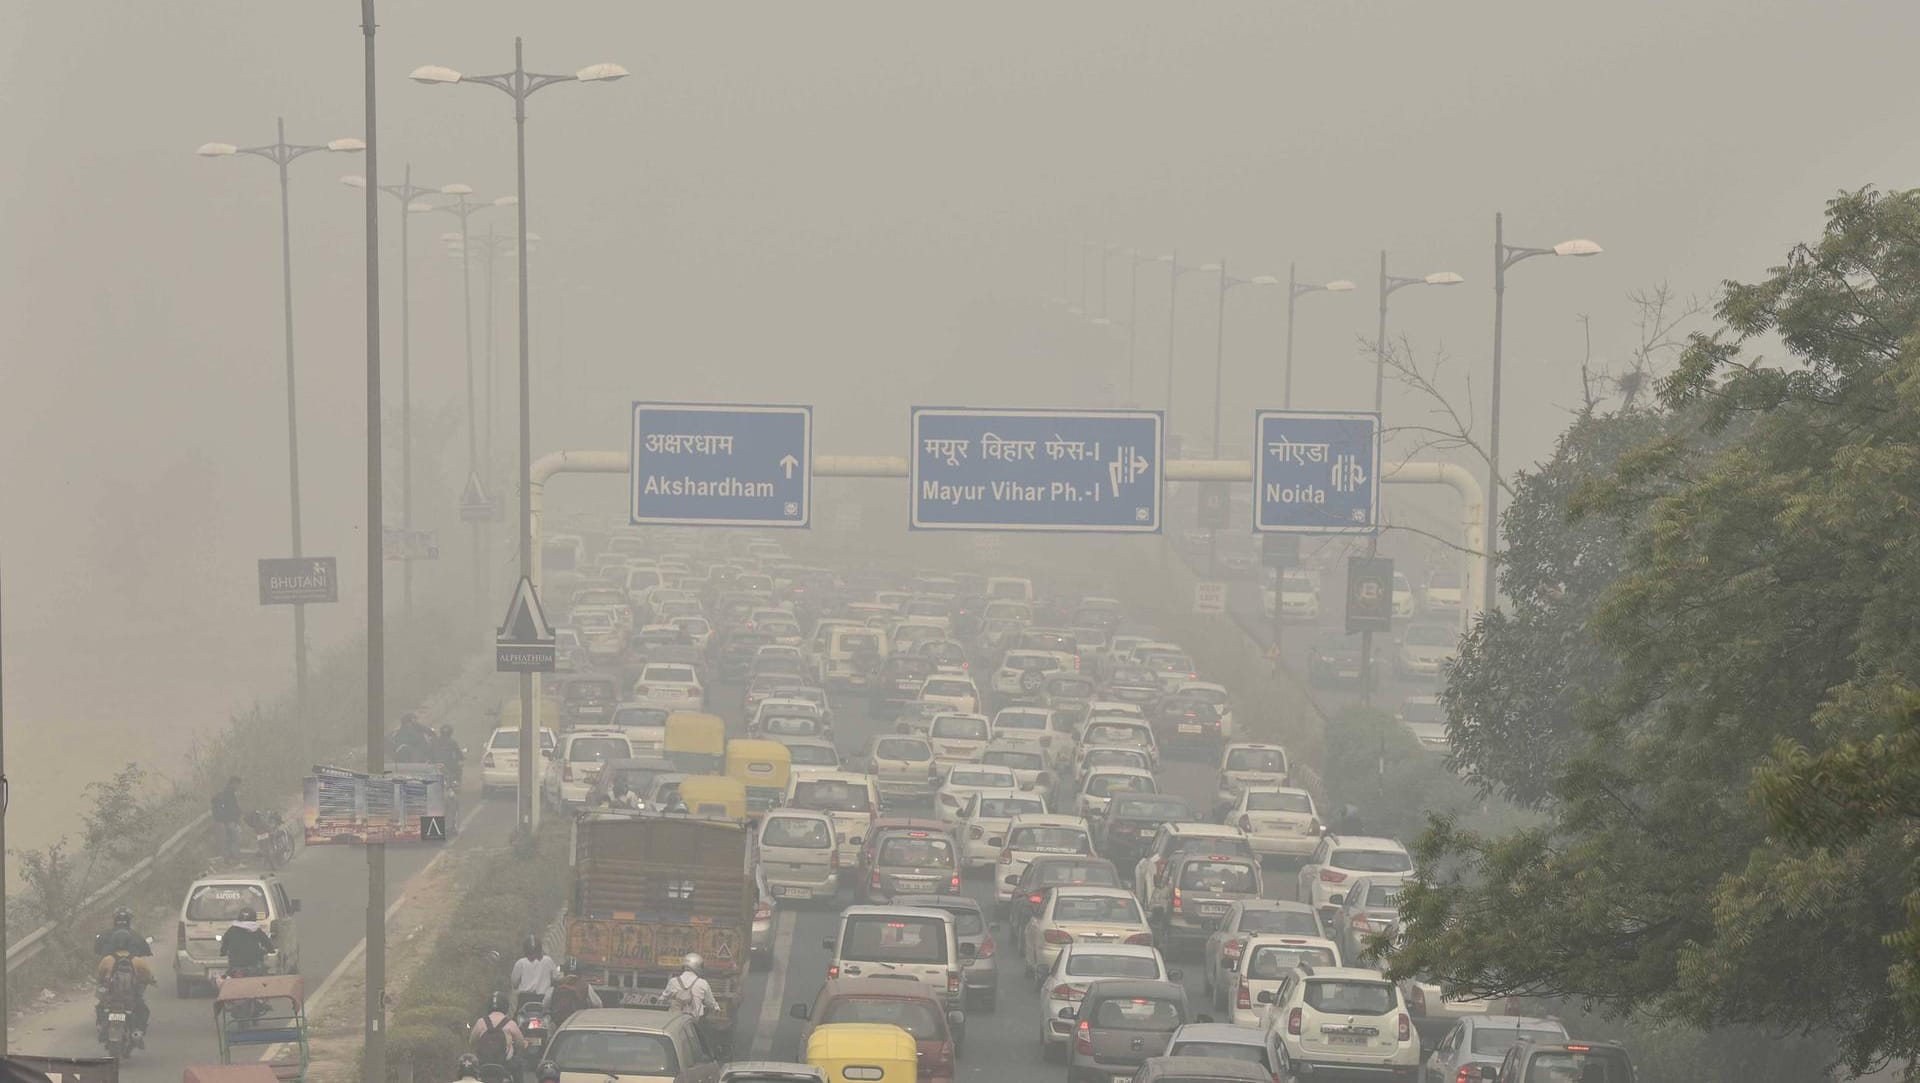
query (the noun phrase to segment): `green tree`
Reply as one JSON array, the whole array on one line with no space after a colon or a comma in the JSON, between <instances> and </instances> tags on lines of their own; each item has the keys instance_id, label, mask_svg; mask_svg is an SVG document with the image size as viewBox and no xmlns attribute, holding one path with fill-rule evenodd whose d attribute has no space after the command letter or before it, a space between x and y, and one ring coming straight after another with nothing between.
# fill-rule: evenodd
<instances>
[{"instance_id":1,"label":"green tree","mask_svg":"<svg viewBox=\"0 0 1920 1083\"><path fill-rule=\"evenodd\" d=\"M1920 945L1915 750L1908 719L1920 672L1920 365L1920 194L1859 191L1832 200L1824 234L1756 284L1729 283L1718 309L1722 331L1692 336L1653 413L1581 418L1544 469L1522 481L1504 524L1511 548L1501 571L1513 611L1481 622L1469 636L1445 696L1461 769L1477 783L1544 810L1546 826L1490 838L1438 821L1420 843L1421 881L1406 893L1412 936L1393 964L1479 992L1579 995L1617 1013L1648 1012L1699 1026L1748 1024L1785 1035L1835 1036L1850 1068L1920 1053L1914 948ZM1777 338L1794 363L1771 366L1748 352Z\"/></svg>"}]
</instances>

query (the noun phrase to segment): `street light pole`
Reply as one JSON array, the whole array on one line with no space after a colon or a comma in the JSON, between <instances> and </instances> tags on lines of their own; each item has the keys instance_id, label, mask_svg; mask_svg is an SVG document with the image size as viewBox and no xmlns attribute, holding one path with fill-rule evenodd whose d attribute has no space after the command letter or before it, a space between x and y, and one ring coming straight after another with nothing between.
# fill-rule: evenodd
<instances>
[{"instance_id":1,"label":"street light pole","mask_svg":"<svg viewBox=\"0 0 1920 1083\"><path fill-rule=\"evenodd\" d=\"M401 227L402 344L401 391L402 528L410 534L413 524L413 479L411 433L410 280L410 219L415 214L433 210L432 206L417 197L436 194L440 189L414 185L411 180L411 163L405 166L403 183L398 185L381 185L378 190L399 199L402 208ZM413 611L413 567L410 555L403 562L403 605L406 618L411 622ZM365 177L349 175L341 178L343 183L356 188L367 188Z\"/></svg>"},{"instance_id":2,"label":"street light pole","mask_svg":"<svg viewBox=\"0 0 1920 1083\"><path fill-rule=\"evenodd\" d=\"M378 219L379 186L377 160L375 16L375 0L361 0L364 43L366 186L366 224L367 538L367 701L366 730L368 774L378 776L384 772L385 705L384 700L384 575L383 560L384 488L382 450ZM365 920L365 1070L370 1080L386 1080L385 1035L385 843L369 839L366 848L368 878Z\"/></svg>"},{"instance_id":3,"label":"street light pole","mask_svg":"<svg viewBox=\"0 0 1920 1083\"><path fill-rule=\"evenodd\" d=\"M1296 264L1290 263L1288 287L1289 293L1286 330L1283 393L1283 408L1291 410L1291 397L1293 378L1294 334L1294 320L1297 301L1300 296L1315 292L1345 292L1354 290L1355 284L1346 280L1336 280L1321 284L1301 283L1297 281Z\"/></svg>"},{"instance_id":4,"label":"street light pole","mask_svg":"<svg viewBox=\"0 0 1920 1083\"><path fill-rule=\"evenodd\" d=\"M1490 424L1488 454L1488 482L1485 497L1484 543L1488 553L1487 570L1483 585L1483 611L1490 612L1495 608L1497 575L1495 560L1498 551L1497 506L1499 491L1499 440L1505 279L1507 270L1522 260L1543 255L1582 257L1599 254L1603 248L1589 239L1577 238L1561 242L1549 248L1536 248L1505 245L1502 213L1495 212L1494 258L1495 318L1494 326L1490 399Z\"/></svg>"},{"instance_id":5,"label":"street light pole","mask_svg":"<svg viewBox=\"0 0 1920 1083\"><path fill-rule=\"evenodd\" d=\"M362 140L342 138L320 145L287 144L284 133L284 118L276 118L276 143L245 148L223 143L205 143L195 151L202 157L225 157L242 154L265 158L276 165L280 191L283 286L284 361L286 394L291 547L293 557L303 557L297 414L298 402L294 346L292 269L290 249L290 208L288 164L302 156L319 151L350 153L366 149ZM304 724L307 708L308 669L305 604L294 604L295 721Z\"/></svg>"},{"instance_id":6,"label":"street light pole","mask_svg":"<svg viewBox=\"0 0 1920 1083\"><path fill-rule=\"evenodd\" d=\"M470 77L443 67L426 66L415 70L411 78L424 83L470 82L490 86L509 95L515 102L519 286L519 556L520 576L530 582L533 576L530 431L530 377L529 294L527 275L528 232L525 139L526 99L533 93L554 83L612 81L628 75L625 69L613 64L595 64L571 74L533 74L524 69L522 39L515 37L515 68L510 72ZM519 835L529 843L535 827L533 767L536 756L521 757L519 785ZM521 748L538 748L533 673L521 675Z\"/></svg>"}]
</instances>

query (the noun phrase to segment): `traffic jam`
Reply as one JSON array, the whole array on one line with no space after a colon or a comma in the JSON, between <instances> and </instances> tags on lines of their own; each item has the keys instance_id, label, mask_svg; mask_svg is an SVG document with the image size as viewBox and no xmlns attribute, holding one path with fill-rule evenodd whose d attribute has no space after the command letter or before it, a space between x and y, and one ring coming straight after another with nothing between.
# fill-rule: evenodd
<instances>
[{"instance_id":1,"label":"traffic jam","mask_svg":"<svg viewBox=\"0 0 1920 1083\"><path fill-rule=\"evenodd\" d=\"M1498 1073L1564 1061L1627 1072L1623 1049L1580 1043L1557 1020L1512 1014L1507 1003L1449 996L1435 983L1384 978L1376 952L1392 948L1400 886L1414 866L1404 840L1366 834L1363 813L1338 794L1314 793L1287 748L1235 717L1240 691L1210 678L1205 662L1117 597L1052 586L1084 578L1005 568L925 569L804 558L764 532L593 526L578 519L542 543L542 590L557 639L557 671L542 679L539 797L546 814L575 818L574 903L567 917L567 955L608 1006L563 1021L546 1052L559 1074L660 1074L600 1061L636 1025L667 1044L664 1019L638 1024L683 961L620 959L618 919L679 921L715 999L684 1060L669 1051L671 1078L816 1078L833 1065L878 1065L872 1077L946 1083L968 1073L1066 1074L1070 1083L1153 1080L1204 1057L1209 1078L1271 1082L1343 1076L1438 1081L1545 1077ZM513 792L520 768L519 700L509 700L483 757L481 782L489 793ZM1309 626L1320 612L1317 572L1266 572L1266 606ZM1394 608L1449 616L1460 604L1443 579L1404 601L1396 574ZM1390 665L1424 703L1435 688L1402 647ZM1314 685L1354 679L1315 650L1308 674ZM743 951L721 928L751 910ZM1417 736L1433 739L1431 720L1408 719Z\"/></svg>"}]
</instances>

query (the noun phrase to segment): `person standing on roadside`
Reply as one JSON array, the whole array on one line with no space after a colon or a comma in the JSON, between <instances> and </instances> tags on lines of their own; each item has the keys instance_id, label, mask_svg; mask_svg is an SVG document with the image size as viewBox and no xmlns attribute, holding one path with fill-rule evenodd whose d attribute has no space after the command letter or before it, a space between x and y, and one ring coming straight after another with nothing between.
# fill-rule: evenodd
<instances>
[{"instance_id":1,"label":"person standing on roadside","mask_svg":"<svg viewBox=\"0 0 1920 1083\"><path fill-rule=\"evenodd\" d=\"M211 800L210 817L215 826L220 856L229 861L236 860L239 855L242 812L237 790L242 780L238 775L229 776L225 787L214 794Z\"/></svg>"}]
</instances>

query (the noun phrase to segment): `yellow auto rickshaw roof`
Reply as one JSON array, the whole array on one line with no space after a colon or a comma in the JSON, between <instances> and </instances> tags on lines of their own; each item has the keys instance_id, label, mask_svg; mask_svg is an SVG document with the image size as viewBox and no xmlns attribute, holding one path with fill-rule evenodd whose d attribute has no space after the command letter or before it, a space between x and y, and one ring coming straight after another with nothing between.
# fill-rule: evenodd
<instances>
[{"instance_id":1,"label":"yellow auto rickshaw roof","mask_svg":"<svg viewBox=\"0 0 1920 1083\"><path fill-rule=\"evenodd\" d=\"M791 765L791 751L785 744L772 740L748 738L728 740L726 748L727 762L730 768L735 764L759 760Z\"/></svg>"},{"instance_id":2,"label":"yellow auto rickshaw roof","mask_svg":"<svg viewBox=\"0 0 1920 1083\"><path fill-rule=\"evenodd\" d=\"M824 1059L839 1062L859 1059L892 1060L917 1063L918 1046L913 1036L903 1028L889 1024L863 1023L830 1023L819 1026L812 1033L807 1043L806 1058L810 1064Z\"/></svg>"}]
</instances>

